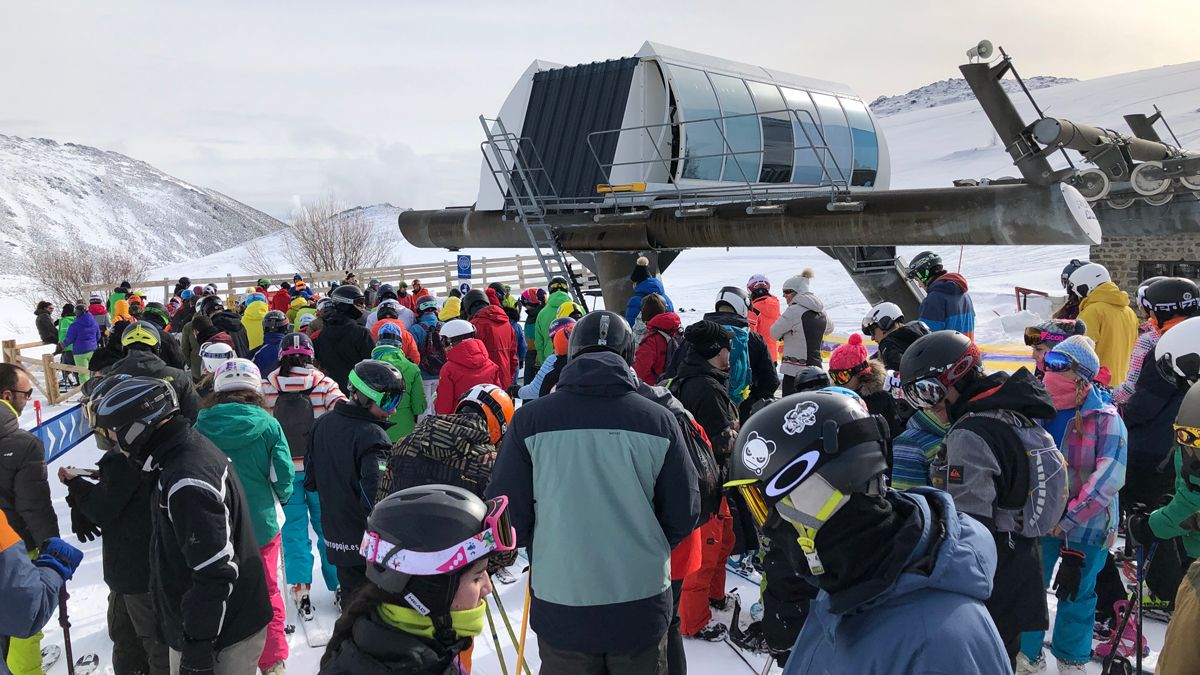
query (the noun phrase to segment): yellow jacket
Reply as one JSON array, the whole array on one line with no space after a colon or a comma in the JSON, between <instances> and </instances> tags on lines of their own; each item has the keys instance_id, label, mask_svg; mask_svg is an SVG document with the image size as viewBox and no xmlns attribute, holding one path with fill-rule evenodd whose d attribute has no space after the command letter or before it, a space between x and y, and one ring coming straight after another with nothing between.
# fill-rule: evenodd
<instances>
[{"instance_id":1,"label":"yellow jacket","mask_svg":"<svg viewBox=\"0 0 1200 675\"><path fill-rule=\"evenodd\" d=\"M296 317L299 310L310 306L309 302L304 297L296 297L290 302L288 311L286 313L291 324L296 323Z\"/></svg>"},{"instance_id":2,"label":"yellow jacket","mask_svg":"<svg viewBox=\"0 0 1200 675\"><path fill-rule=\"evenodd\" d=\"M1130 355L1138 335L1138 319L1130 307L1128 294L1110 281L1099 285L1083 299L1078 318L1086 323L1086 334L1096 342L1096 350L1101 366L1107 367L1112 375L1110 386L1117 387L1127 378Z\"/></svg>"},{"instance_id":3,"label":"yellow jacket","mask_svg":"<svg viewBox=\"0 0 1200 675\"><path fill-rule=\"evenodd\" d=\"M446 298L444 305L438 314L439 320L444 321L460 318L461 306L461 299L456 297L451 296Z\"/></svg>"},{"instance_id":4,"label":"yellow jacket","mask_svg":"<svg viewBox=\"0 0 1200 675\"><path fill-rule=\"evenodd\" d=\"M260 301L256 301L247 305L241 320L247 334L249 349L253 350L259 348L263 343L263 334L262 319L269 310L268 304Z\"/></svg>"}]
</instances>

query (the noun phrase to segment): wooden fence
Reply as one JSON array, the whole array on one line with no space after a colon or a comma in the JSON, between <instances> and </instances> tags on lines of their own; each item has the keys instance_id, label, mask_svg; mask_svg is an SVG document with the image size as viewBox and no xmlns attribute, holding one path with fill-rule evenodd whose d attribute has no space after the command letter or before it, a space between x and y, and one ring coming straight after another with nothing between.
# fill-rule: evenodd
<instances>
[{"instance_id":1,"label":"wooden fence","mask_svg":"<svg viewBox=\"0 0 1200 675\"><path fill-rule=\"evenodd\" d=\"M0 351L4 362L22 365L32 374L31 381L34 387L42 392L50 405L55 405L80 393L82 387L76 386L64 392L59 391L59 373L67 373L88 374L88 369L83 367L58 363L53 353L43 353L37 356L24 356L22 350L46 346L42 342L18 343L14 340L3 340L0 344ZM37 375L41 375L42 378L40 382Z\"/></svg>"},{"instance_id":2,"label":"wooden fence","mask_svg":"<svg viewBox=\"0 0 1200 675\"><path fill-rule=\"evenodd\" d=\"M535 255L518 256L503 258L473 257L469 282L473 288L481 288L491 283L498 282L520 289L531 287L544 287L548 281ZM443 262L374 268L360 268L355 270L360 287L364 287L373 278L385 283L420 280L422 285L438 296L445 296L450 289L459 287L457 260ZM254 286L260 278L270 278L275 286L282 281L291 282L292 273L284 275L226 275L222 277L189 277L193 286L215 284L222 296L234 295ZM342 282L346 271L300 271L301 276L314 292L323 293L331 282ZM162 303L168 301L178 279L164 278L132 281L133 290L148 294L161 289ZM587 295L598 295L600 288L597 278L575 259L568 257L570 269ZM117 284L86 286L84 292L100 291L106 294Z\"/></svg>"}]
</instances>

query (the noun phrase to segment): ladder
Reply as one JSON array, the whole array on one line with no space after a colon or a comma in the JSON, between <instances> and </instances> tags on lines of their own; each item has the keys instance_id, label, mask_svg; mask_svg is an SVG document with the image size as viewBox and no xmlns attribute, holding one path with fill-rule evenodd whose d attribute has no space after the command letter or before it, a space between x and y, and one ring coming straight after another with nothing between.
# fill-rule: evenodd
<instances>
[{"instance_id":1,"label":"ladder","mask_svg":"<svg viewBox=\"0 0 1200 675\"><path fill-rule=\"evenodd\" d=\"M545 221L546 211L543 199L558 199L549 176L531 140L508 132L500 118L490 119L482 115L479 119L484 130L486 140L480 146L491 173L506 201L506 207L511 209L524 228L531 246L548 281L555 276L561 276L567 280L572 299L586 310L582 289L565 254L560 250L553 228ZM544 192L538 189L540 184L547 188Z\"/></svg>"}]
</instances>

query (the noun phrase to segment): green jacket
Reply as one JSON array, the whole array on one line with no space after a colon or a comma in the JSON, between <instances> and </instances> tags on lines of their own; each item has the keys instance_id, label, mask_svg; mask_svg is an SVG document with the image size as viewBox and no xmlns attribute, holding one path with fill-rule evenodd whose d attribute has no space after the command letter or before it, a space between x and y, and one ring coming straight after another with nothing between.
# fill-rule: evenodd
<instances>
[{"instance_id":1,"label":"green jacket","mask_svg":"<svg viewBox=\"0 0 1200 675\"><path fill-rule=\"evenodd\" d=\"M128 298L127 294L114 292L110 294L106 303L106 308L108 311L111 319L116 319L114 314L117 300L127 300Z\"/></svg>"},{"instance_id":2,"label":"green jacket","mask_svg":"<svg viewBox=\"0 0 1200 675\"><path fill-rule=\"evenodd\" d=\"M288 445L280 425L270 413L258 406L240 403L223 403L200 411L195 427L230 457L245 491L257 546L261 547L270 542L280 531L275 501L286 503L293 491L294 467Z\"/></svg>"},{"instance_id":3,"label":"green jacket","mask_svg":"<svg viewBox=\"0 0 1200 675\"><path fill-rule=\"evenodd\" d=\"M572 301L570 295L563 291L555 291L546 298L546 305L537 316L535 341L539 364L550 354L554 352L548 333L550 325L554 320L559 309L564 302Z\"/></svg>"},{"instance_id":4,"label":"green jacket","mask_svg":"<svg viewBox=\"0 0 1200 675\"><path fill-rule=\"evenodd\" d=\"M1149 518L1149 524L1155 536L1164 539L1181 537L1188 556L1195 558L1200 557L1200 485L1189 485L1182 473L1182 449L1177 445L1174 450L1174 463L1176 478L1176 491L1170 503L1154 511Z\"/></svg>"},{"instance_id":5,"label":"green jacket","mask_svg":"<svg viewBox=\"0 0 1200 675\"><path fill-rule=\"evenodd\" d=\"M388 437L393 443L411 433L416 424L416 418L426 410L427 406L420 369L405 357L401 349L388 345L378 345L373 349L371 358L392 364L402 373L405 383L405 394L397 410L388 418L393 424L387 431Z\"/></svg>"},{"instance_id":6,"label":"green jacket","mask_svg":"<svg viewBox=\"0 0 1200 675\"><path fill-rule=\"evenodd\" d=\"M58 341L60 345L65 341L67 332L69 328L75 320L74 316L69 317L62 317L59 319L57 324L58 328ZM72 351L69 347L63 351Z\"/></svg>"}]
</instances>

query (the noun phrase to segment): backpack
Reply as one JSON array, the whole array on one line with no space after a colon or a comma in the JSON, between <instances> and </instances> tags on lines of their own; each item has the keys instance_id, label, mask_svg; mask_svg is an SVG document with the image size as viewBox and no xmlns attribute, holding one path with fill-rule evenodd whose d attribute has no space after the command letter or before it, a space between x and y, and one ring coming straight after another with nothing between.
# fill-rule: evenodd
<instances>
[{"instance_id":1,"label":"backpack","mask_svg":"<svg viewBox=\"0 0 1200 675\"><path fill-rule=\"evenodd\" d=\"M316 385L305 390L284 392L279 393L272 413L282 428L293 458L303 458L307 451L315 416L310 397Z\"/></svg>"},{"instance_id":2,"label":"backpack","mask_svg":"<svg viewBox=\"0 0 1200 675\"><path fill-rule=\"evenodd\" d=\"M1012 410L990 410L968 414L956 421L947 432L947 440L957 428L974 433L986 442L996 455L998 463L1012 475L1009 481L997 481L997 507L1012 512L1016 523L1015 534L1026 537L1045 537L1060 521L1066 509L1069 497L1068 474L1065 458L1048 432L1025 416ZM1013 457L1006 457L996 450L1002 447L1022 447L1024 455L1024 466L1014 465ZM947 482L955 482L952 473L948 473ZM953 473L956 467L950 466L946 469ZM1015 425L1011 416L1017 419Z\"/></svg>"},{"instance_id":3,"label":"backpack","mask_svg":"<svg viewBox=\"0 0 1200 675\"><path fill-rule=\"evenodd\" d=\"M676 415L683 434L688 453L697 474L701 512L700 523L705 522L719 510L722 493L723 480L720 467L711 448L711 444L701 425L691 416Z\"/></svg>"},{"instance_id":4,"label":"backpack","mask_svg":"<svg viewBox=\"0 0 1200 675\"><path fill-rule=\"evenodd\" d=\"M446 362L446 351L440 339L440 329L443 324L439 322L434 325L426 328L424 341L420 348L421 360L420 369L429 374L438 375Z\"/></svg>"},{"instance_id":5,"label":"backpack","mask_svg":"<svg viewBox=\"0 0 1200 675\"><path fill-rule=\"evenodd\" d=\"M678 363L675 363L676 354L681 353L680 349L684 341L682 334L669 335L662 331L655 331L663 336L666 341L666 347L664 363L666 364L664 371L659 383L662 386L669 386L669 379L666 375L672 371L671 366L674 362L675 367L674 372L678 371Z\"/></svg>"},{"instance_id":6,"label":"backpack","mask_svg":"<svg viewBox=\"0 0 1200 675\"><path fill-rule=\"evenodd\" d=\"M740 404L748 397L748 388L751 382L749 358L749 329L736 326L722 326L732 332L732 345L730 351L730 358L728 392L735 406Z\"/></svg>"}]
</instances>

